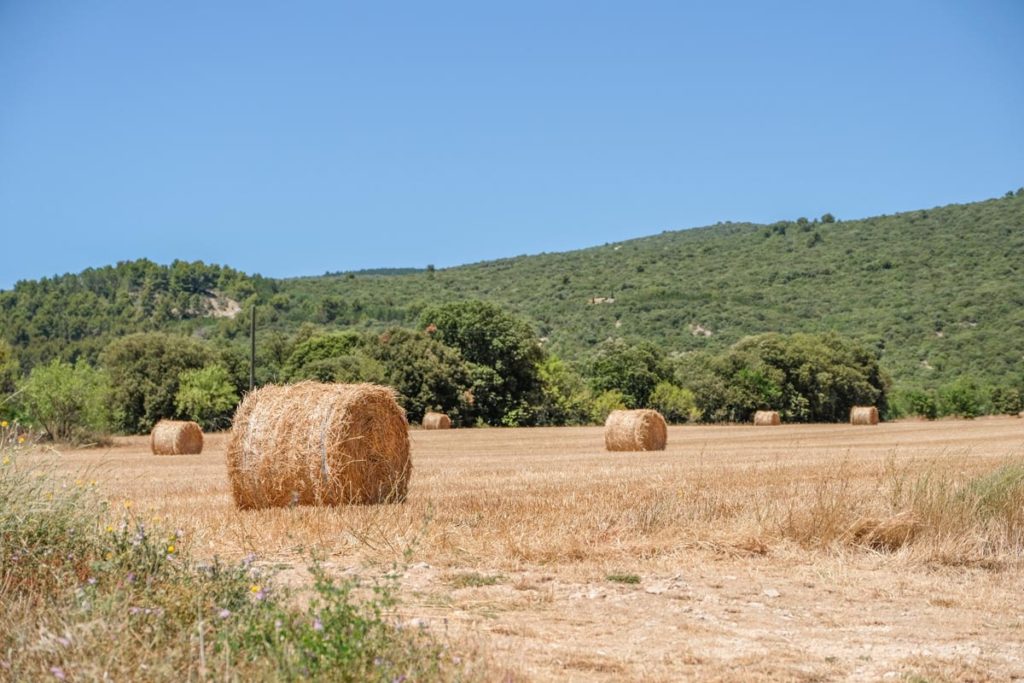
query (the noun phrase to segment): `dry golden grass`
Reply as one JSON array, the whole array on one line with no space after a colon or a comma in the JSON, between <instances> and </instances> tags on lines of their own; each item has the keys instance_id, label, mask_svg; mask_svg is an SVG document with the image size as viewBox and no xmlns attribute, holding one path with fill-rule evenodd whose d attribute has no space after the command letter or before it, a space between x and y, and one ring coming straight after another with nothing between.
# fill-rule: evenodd
<instances>
[{"instance_id":1,"label":"dry golden grass","mask_svg":"<svg viewBox=\"0 0 1024 683\"><path fill-rule=\"evenodd\" d=\"M410 560L403 584L404 611L465 649L486 653L498 668L525 679L590 680L870 680L918 673L918 658L934 655L948 671L983 671L991 678L1024 677L1022 581L1024 550L1024 503L1015 476L1024 459L1024 424L1014 418L986 418L971 422L889 422L870 430L844 425L785 425L769 431L746 427L671 427L665 452L605 453L601 428L411 431L414 474L405 505L238 511L231 502L224 462L224 435L208 435L204 455L153 459L143 438L125 439L109 450L67 452L60 467L98 481L113 503L168 520L183 529L197 553L233 558L253 553L288 579L302 576L302 554L316 549L338 573ZM610 581L605 577L636 574L639 584Z\"/></svg>"}]
</instances>

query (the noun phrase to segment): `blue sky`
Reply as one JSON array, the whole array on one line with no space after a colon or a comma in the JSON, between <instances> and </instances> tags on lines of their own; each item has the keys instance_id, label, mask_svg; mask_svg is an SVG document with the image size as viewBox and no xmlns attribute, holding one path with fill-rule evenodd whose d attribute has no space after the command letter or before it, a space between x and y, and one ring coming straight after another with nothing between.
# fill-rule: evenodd
<instances>
[{"instance_id":1,"label":"blue sky","mask_svg":"<svg viewBox=\"0 0 1024 683\"><path fill-rule=\"evenodd\" d=\"M446 266L518 254L557 251L727 220L769 221L828 213L850 218L994 197L1024 184L1024 4L1016 0L843 2L385 2L96 2L5 0L0 12L0 289L17 281L142 257L160 261L203 259L274 277L383 266Z\"/></svg>"}]
</instances>

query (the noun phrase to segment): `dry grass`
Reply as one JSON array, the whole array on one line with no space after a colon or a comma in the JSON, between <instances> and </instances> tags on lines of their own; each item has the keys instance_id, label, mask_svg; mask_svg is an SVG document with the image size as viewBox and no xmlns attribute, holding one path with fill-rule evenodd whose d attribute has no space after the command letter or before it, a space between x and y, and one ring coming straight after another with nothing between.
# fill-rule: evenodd
<instances>
[{"instance_id":1,"label":"dry grass","mask_svg":"<svg viewBox=\"0 0 1024 683\"><path fill-rule=\"evenodd\" d=\"M196 551L235 558L254 552L267 566L280 566L287 577L300 554L315 548L336 571L413 560L404 580L406 609L471 649L479 647L515 674L542 679L820 679L876 680L922 650L936 652L969 671L980 666L994 678L1024 675L1019 642L1024 616L1019 608L1024 548L1024 431L1016 418L992 418L963 422L900 422L865 431L846 425L785 425L769 431L745 427L671 427L667 450L626 457L604 451L601 428L414 431L411 435L416 470L405 505L239 511L232 506L223 464L224 436L208 436L206 454L165 460L146 457L141 439L128 439L112 450L67 454L61 467L97 471L114 504L128 497L137 508L184 529ZM989 653L984 662L958 647L965 641ZM609 582L612 575L637 575L640 584ZM699 656L684 657L683 641Z\"/></svg>"}]
</instances>

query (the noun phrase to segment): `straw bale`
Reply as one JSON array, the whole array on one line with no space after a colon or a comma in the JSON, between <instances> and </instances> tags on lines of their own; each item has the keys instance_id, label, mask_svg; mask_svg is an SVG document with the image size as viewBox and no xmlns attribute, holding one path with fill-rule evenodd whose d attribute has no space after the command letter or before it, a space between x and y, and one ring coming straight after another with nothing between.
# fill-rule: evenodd
<instances>
[{"instance_id":1,"label":"straw bale","mask_svg":"<svg viewBox=\"0 0 1024 683\"><path fill-rule=\"evenodd\" d=\"M203 448L203 431L197 423L190 421L161 420L154 427L151 433L151 450L153 454L163 455L200 454Z\"/></svg>"},{"instance_id":2,"label":"straw bale","mask_svg":"<svg viewBox=\"0 0 1024 683\"><path fill-rule=\"evenodd\" d=\"M856 406L851 409L850 416L850 424L857 425L877 425L879 422L879 414L877 408L873 406L866 407Z\"/></svg>"},{"instance_id":3,"label":"straw bale","mask_svg":"<svg viewBox=\"0 0 1024 683\"><path fill-rule=\"evenodd\" d=\"M773 426L781 424L781 419L779 413L776 411L770 411L760 410L755 412L753 421L754 425L761 426Z\"/></svg>"},{"instance_id":4,"label":"straw bale","mask_svg":"<svg viewBox=\"0 0 1024 683\"><path fill-rule=\"evenodd\" d=\"M292 385L267 385L247 395L236 412L227 448L227 468L235 505L244 509L306 505L373 504L405 501L411 469L407 419L390 388L369 384L327 384L304 382Z\"/></svg>"},{"instance_id":5,"label":"straw bale","mask_svg":"<svg viewBox=\"0 0 1024 683\"><path fill-rule=\"evenodd\" d=\"M855 523L846 534L854 543L873 548L877 550L895 551L914 540L923 528L923 524L912 513L904 512L888 518L881 519L875 518L862 518Z\"/></svg>"},{"instance_id":6,"label":"straw bale","mask_svg":"<svg viewBox=\"0 0 1024 683\"><path fill-rule=\"evenodd\" d=\"M604 434L606 449L610 451L641 451L664 450L667 439L667 426L663 417L657 410L616 410L611 412L606 421Z\"/></svg>"},{"instance_id":7,"label":"straw bale","mask_svg":"<svg viewBox=\"0 0 1024 683\"><path fill-rule=\"evenodd\" d=\"M426 412L422 421L422 427L425 429L451 429L451 420L446 414L435 412Z\"/></svg>"}]
</instances>

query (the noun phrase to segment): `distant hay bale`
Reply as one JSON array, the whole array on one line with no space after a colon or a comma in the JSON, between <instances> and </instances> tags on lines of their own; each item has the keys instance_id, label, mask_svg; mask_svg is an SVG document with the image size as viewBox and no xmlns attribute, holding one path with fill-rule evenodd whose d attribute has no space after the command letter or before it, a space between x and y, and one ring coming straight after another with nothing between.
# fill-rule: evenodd
<instances>
[{"instance_id":1,"label":"distant hay bale","mask_svg":"<svg viewBox=\"0 0 1024 683\"><path fill-rule=\"evenodd\" d=\"M151 452L156 455L170 455L197 454L201 453L203 446L203 431L197 423L189 421L161 420L154 427L151 433Z\"/></svg>"},{"instance_id":2,"label":"distant hay bale","mask_svg":"<svg viewBox=\"0 0 1024 683\"><path fill-rule=\"evenodd\" d=\"M855 425L877 425L879 422L879 414L877 408L873 406L867 407L862 407L858 406L852 408L850 414L850 424Z\"/></svg>"},{"instance_id":3,"label":"distant hay bale","mask_svg":"<svg viewBox=\"0 0 1024 683\"><path fill-rule=\"evenodd\" d=\"M227 448L227 468L235 505L244 509L309 505L371 504L405 501L411 469L407 419L390 388L369 384L327 384L306 382L282 386L268 385L248 394L235 413Z\"/></svg>"},{"instance_id":4,"label":"distant hay bale","mask_svg":"<svg viewBox=\"0 0 1024 683\"><path fill-rule=\"evenodd\" d=\"M923 530L923 524L911 513L905 512L885 519L869 518L863 518L854 523L852 527L848 530L847 535L854 543L878 550L893 552L910 543Z\"/></svg>"},{"instance_id":5,"label":"distant hay bale","mask_svg":"<svg viewBox=\"0 0 1024 683\"><path fill-rule=\"evenodd\" d=\"M776 411L764 411L760 410L755 412L753 421L754 425L761 426L775 426L781 424L781 419L779 413Z\"/></svg>"},{"instance_id":6,"label":"distant hay bale","mask_svg":"<svg viewBox=\"0 0 1024 683\"><path fill-rule=\"evenodd\" d=\"M648 451L665 449L667 438L667 427L663 416L655 410L615 410L610 413L605 424L605 443L607 451Z\"/></svg>"},{"instance_id":7,"label":"distant hay bale","mask_svg":"<svg viewBox=\"0 0 1024 683\"><path fill-rule=\"evenodd\" d=\"M422 423L422 428L431 430L442 429L451 429L451 420L446 414L435 412L427 412L424 416Z\"/></svg>"}]
</instances>

